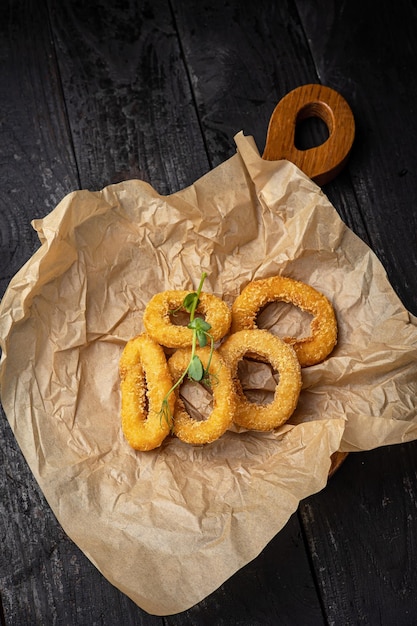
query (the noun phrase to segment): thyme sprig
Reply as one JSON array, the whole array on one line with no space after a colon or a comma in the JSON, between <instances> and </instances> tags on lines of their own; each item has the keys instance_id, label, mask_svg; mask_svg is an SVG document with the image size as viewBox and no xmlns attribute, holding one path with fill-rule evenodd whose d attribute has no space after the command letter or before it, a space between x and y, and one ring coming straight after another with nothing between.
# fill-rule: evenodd
<instances>
[{"instance_id":1,"label":"thyme sprig","mask_svg":"<svg viewBox=\"0 0 417 626\"><path fill-rule=\"evenodd\" d=\"M186 368L181 376L168 392L162 401L161 414L172 427L172 417L168 403L168 399L175 390L179 388L187 376L192 381L209 383L210 379L209 370L214 349L214 341L213 337L210 333L211 325L203 319L195 316L200 301L200 297L204 281L208 274L203 271L197 290L187 294L179 308L170 312L174 314L182 309L189 313L189 322L186 326L192 330L192 342L190 359ZM196 353L197 347L205 347L209 341L210 347L209 358L205 368L200 358Z\"/></svg>"}]
</instances>

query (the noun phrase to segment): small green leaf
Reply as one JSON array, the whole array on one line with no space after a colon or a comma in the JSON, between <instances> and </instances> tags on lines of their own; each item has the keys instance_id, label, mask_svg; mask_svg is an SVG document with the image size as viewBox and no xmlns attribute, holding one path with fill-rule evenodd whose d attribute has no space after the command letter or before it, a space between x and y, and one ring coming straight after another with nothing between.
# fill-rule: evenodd
<instances>
[{"instance_id":1,"label":"small green leaf","mask_svg":"<svg viewBox=\"0 0 417 626\"><path fill-rule=\"evenodd\" d=\"M200 318L196 318L200 320L197 327L198 330L201 330L205 332L209 331L211 329L211 325L207 322L204 320Z\"/></svg>"},{"instance_id":2,"label":"small green leaf","mask_svg":"<svg viewBox=\"0 0 417 626\"><path fill-rule=\"evenodd\" d=\"M206 332L211 329L211 325L207 322L201 318L197 317L190 321L188 325L188 328L198 331L202 331Z\"/></svg>"},{"instance_id":3,"label":"small green leaf","mask_svg":"<svg viewBox=\"0 0 417 626\"><path fill-rule=\"evenodd\" d=\"M204 369L202 363L200 359L197 355L195 355L190 362L188 369L188 374L190 378L196 381L201 381L204 375Z\"/></svg>"},{"instance_id":4,"label":"small green leaf","mask_svg":"<svg viewBox=\"0 0 417 626\"><path fill-rule=\"evenodd\" d=\"M192 308L198 306L198 296L196 292L191 292L186 295L183 301L182 305L185 310L189 312L191 312ZM197 303L195 305L195 303L197 299Z\"/></svg>"},{"instance_id":5,"label":"small green leaf","mask_svg":"<svg viewBox=\"0 0 417 626\"><path fill-rule=\"evenodd\" d=\"M206 346L207 342L207 336L206 332L200 330L196 330L197 339L200 347L202 348Z\"/></svg>"}]
</instances>

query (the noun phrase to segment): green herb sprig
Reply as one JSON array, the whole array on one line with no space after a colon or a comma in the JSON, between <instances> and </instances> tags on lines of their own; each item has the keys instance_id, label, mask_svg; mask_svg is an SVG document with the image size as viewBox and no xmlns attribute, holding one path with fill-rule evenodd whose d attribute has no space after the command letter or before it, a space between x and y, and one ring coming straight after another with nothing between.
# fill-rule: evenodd
<instances>
[{"instance_id":1,"label":"green herb sprig","mask_svg":"<svg viewBox=\"0 0 417 626\"><path fill-rule=\"evenodd\" d=\"M201 318L195 316L200 301L200 297L204 281L208 274L203 271L197 291L191 292L186 295L180 307L171 313L175 314L178 310L183 309L189 313L189 322L186 326L192 330L192 342L190 359L188 364L181 376L168 392L162 401L161 414L170 425L172 421L172 417L169 407L168 400L172 393L182 384L186 377L197 382L210 382L209 370L214 349L214 341L213 337L209 332L211 328L210 324ZM206 368L203 364L200 358L196 353L197 347L205 347L209 341L210 345L210 352Z\"/></svg>"}]
</instances>

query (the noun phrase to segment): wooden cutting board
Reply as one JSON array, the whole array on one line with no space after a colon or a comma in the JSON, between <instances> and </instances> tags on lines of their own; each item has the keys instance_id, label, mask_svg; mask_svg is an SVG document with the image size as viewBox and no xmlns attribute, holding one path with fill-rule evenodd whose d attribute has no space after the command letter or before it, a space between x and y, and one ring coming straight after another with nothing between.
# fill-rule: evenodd
<instances>
[{"instance_id":1,"label":"wooden cutting board","mask_svg":"<svg viewBox=\"0 0 417 626\"><path fill-rule=\"evenodd\" d=\"M270 119L267 135L265 150L262 157L267 160L278 160L285 159L295 164L308 176L319 185L324 185L333 179L343 168L349 156L353 144L355 133L355 124L353 114L346 100L337 92L329 87L317 84L307 84L294 89L282 98L275 108ZM296 135L297 125L309 118L319 118L327 125L328 137L322 144L302 150L296 146ZM333 475L347 457L347 452L337 452L332 455L329 476Z\"/></svg>"}]
</instances>

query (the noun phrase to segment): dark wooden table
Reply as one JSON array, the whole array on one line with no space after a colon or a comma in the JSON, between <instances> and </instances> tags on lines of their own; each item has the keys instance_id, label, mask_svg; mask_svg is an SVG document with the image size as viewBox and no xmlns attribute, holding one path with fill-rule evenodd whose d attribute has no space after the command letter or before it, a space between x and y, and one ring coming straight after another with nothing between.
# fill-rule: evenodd
<instances>
[{"instance_id":1,"label":"dark wooden table","mask_svg":"<svg viewBox=\"0 0 417 626\"><path fill-rule=\"evenodd\" d=\"M410 312L417 315L417 5L411 0L393 2L306 0L117 0L2 0L0 11L0 291L40 245L29 221L46 215L70 191L81 188L95 190L127 178L143 178L164 194L187 186L235 153L234 134L240 130L253 135L262 153L270 114L281 97L303 83L321 83L337 89L351 105L357 125L356 142L346 170L324 189L344 221L371 246L384 265L392 285ZM148 615L110 585L69 539L56 521L30 472L2 412L0 458L0 530L2 546L0 557L1 624L9 626L176 625L372 625L401 626L417 624L417 442L351 454L323 491L303 501L282 532L251 562L208 598L183 614L162 618ZM313 123L301 130L300 142L320 141L321 126Z\"/></svg>"}]
</instances>

